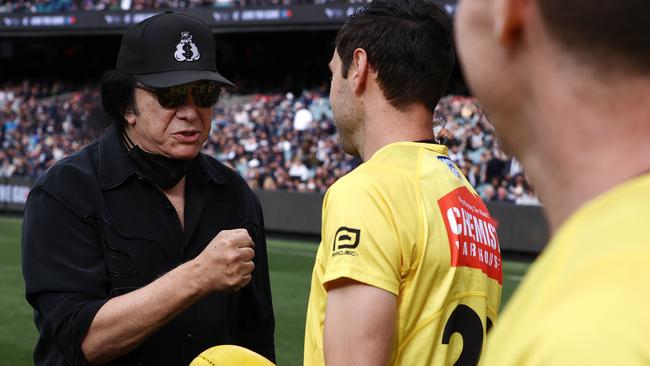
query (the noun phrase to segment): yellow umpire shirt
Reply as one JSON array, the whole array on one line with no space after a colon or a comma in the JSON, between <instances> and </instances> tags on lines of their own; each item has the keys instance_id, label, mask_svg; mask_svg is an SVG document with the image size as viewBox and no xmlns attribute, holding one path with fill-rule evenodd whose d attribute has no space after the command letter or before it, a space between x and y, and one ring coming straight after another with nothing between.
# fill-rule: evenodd
<instances>
[{"instance_id":1,"label":"yellow umpire shirt","mask_svg":"<svg viewBox=\"0 0 650 366\"><path fill-rule=\"evenodd\" d=\"M522 284L508 304L499 324L490 335L488 347L482 365L514 366L615 365L633 366L650 364L650 173L618 186L585 204L562 225L541 256L530 270Z\"/></svg>"},{"instance_id":2,"label":"yellow umpire shirt","mask_svg":"<svg viewBox=\"0 0 650 366\"><path fill-rule=\"evenodd\" d=\"M328 191L324 199L322 215L322 237L313 272L306 324L304 362L306 366L324 364L323 345L323 329L327 298L326 283L341 278L349 278L390 292L397 296L398 309L391 365L417 366L428 365L477 364L484 345L486 330L494 324L500 304L502 274L501 259L495 221L491 218L484 204L450 159L444 146L424 143L404 142L389 145L376 152L369 160L335 183Z\"/></svg>"}]
</instances>

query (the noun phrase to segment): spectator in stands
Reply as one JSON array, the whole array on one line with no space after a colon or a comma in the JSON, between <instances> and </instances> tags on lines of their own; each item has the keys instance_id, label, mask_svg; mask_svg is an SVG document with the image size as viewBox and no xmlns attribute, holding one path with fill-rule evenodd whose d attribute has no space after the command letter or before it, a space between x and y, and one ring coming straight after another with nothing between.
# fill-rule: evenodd
<instances>
[{"instance_id":1,"label":"spectator in stands","mask_svg":"<svg viewBox=\"0 0 650 366\"><path fill-rule=\"evenodd\" d=\"M311 128L312 123L314 118L310 110L306 109L301 102L295 102L294 109L296 110L293 122L294 129L297 131L304 131Z\"/></svg>"},{"instance_id":2,"label":"spectator in stands","mask_svg":"<svg viewBox=\"0 0 650 366\"><path fill-rule=\"evenodd\" d=\"M490 185L487 185L483 188L481 196L482 198L485 202L492 202L496 199L495 190L494 186Z\"/></svg>"},{"instance_id":3,"label":"spectator in stands","mask_svg":"<svg viewBox=\"0 0 650 366\"><path fill-rule=\"evenodd\" d=\"M52 167L36 183L27 200L23 225L23 268L28 302L33 306L40 335L34 354L35 365L76 365L112 363L123 365L155 364L186 365L205 348L220 344L239 344L274 360L274 325L268 271L264 227L260 205L252 191L235 172L199 152L208 137L213 110L223 85L233 85L216 71L214 38L208 26L196 17L166 12L129 28L123 38L115 72L108 74L102 86L102 103L114 122L102 138ZM242 145L237 154L246 153ZM15 169L25 168L18 162ZM74 104L63 109L75 109Z\"/></svg>"},{"instance_id":4,"label":"spectator in stands","mask_svg":"<svg viewBox=\"0 0 650 366\"><path fill-rule=\"evenodd\" d=\"M497 188L496 198L495 196L492 201L496 202L505 203L511 203L515 202L511 199L507 188L502 185Z\"/></svg>"},{"instance_id":5,"label":"spectator in stands","mask_svg":"<svg viewBox=\"0 0 650 366\"><path fill-rule=\"evenodd\" d=\"M497 181L499 185L505 177L504 171L505 169L506 163L504 159L503 160L499 151L495 151L485 150L484 152L485 160L484 158L486 169L486 181L490 182Z\"/></svg>"}]
</instances>

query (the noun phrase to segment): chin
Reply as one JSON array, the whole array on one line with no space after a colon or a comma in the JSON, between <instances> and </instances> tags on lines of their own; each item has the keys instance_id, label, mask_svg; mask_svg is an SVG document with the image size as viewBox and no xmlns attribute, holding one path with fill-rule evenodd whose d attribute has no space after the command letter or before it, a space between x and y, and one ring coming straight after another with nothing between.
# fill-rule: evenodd
<instances>
[{"instance_id":1,"label":"chin","mask_svg":"<svg viewBox=\"0 0 650 366\"><path fill-rule=\"evenodd\" d=\"M173 151L170 155L170 157L174 159L185 160L189 160L195 157L199 154L200 150L201 149L178 149L180 150Z\"/></svg>"}]
</instances>

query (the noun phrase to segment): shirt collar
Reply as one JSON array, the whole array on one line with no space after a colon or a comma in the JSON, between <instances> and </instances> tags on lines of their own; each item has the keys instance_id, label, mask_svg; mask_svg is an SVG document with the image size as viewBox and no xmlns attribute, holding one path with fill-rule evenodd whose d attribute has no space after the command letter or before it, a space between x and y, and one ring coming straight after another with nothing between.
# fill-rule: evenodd
<instances>
[{"instance_id":1,"label":"shirt collar","mask_svg":"<svg viewBox=\"0 0 650 366\"><path fill-rule=\"evenodd\" d=\"M100 139L99 144L99 183L102 190L112 189L126 181L129 177L136 174L135 166L127 155L127 151L123 141L121 129L114 122ZM211 180L220 185L226 185L227 181L222 173L218 171L216 167L208 163L208 157L203 154L199 154L195 159L195 163L191 164L190 169L200 175L206 182Z\"/></svg>"},{"instance_id":2,"label":"shirt collar","mask_svg":"<svg viewBox=\"0 0 650 366\"><path fill-rule=\"evenodd\" d=\"M392 149L398 146L404 146L421 147L439 154L448 156L448 148L445 146L437 143L433 143L417 141L413 142L409 141L402 141L400 142L395 142L388 144L384 146L378 150L372 155L368 161L374 157L384 153L384 151Z\"/></svg>"},{"instance_id":3,"label":"shirt collar","mask_svg":"<svg viewBox=\"0 0 650 366\"><path fill-rule=\"evenodd\" d=\"M134 164L130 160L127 155L127 151L122 139L121 130L117 125L118 121L113 123L99 140L99 183L102 190L114 188L122 183L128 178L136 173Z\"/></svg>"},{"instance_id":4,"label":"shirt collar","mask_svg":"<svg viewBox=\"0 0 650 366\"><path fill-rule=\"evenodd\" d=\"M228 181L222 173L216 168L215 164L210 164L208 161L209 157L205 154L199 153L199 156L196 157L194 162L191 166L190 169L197 172L195 173L202 177L205 182L212 181L220 185L226 185ZM225 167L226 170L230 168Z\"/></svg>"}]
</instances>

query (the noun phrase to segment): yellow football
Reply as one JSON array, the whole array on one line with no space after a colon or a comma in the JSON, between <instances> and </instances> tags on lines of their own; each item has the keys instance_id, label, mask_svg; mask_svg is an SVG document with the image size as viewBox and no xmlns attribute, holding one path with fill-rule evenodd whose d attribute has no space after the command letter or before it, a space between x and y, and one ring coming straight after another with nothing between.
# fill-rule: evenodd
<instances>
[{"instance_id":1,"label":"yellow football","mask_svg":"<svg viewBox=\"0 0 650 366\"><path fill-rule=\"evenodd\" d=\"M276 366L264 357L246 348L234 345L219 345L208 349L199 354L191 363L189 366Z\"/></svg>"}]
</instances>

